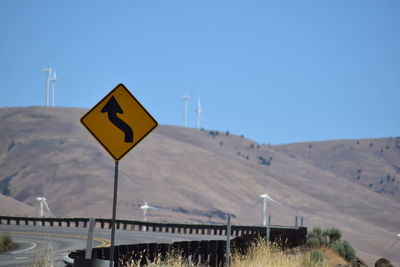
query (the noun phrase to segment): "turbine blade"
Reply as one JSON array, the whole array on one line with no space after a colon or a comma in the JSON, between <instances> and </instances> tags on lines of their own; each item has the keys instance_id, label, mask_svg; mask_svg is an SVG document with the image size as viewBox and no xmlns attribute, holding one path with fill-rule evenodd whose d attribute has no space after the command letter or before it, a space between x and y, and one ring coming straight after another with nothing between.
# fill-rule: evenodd
<instances>
[{"instance_id":1,"label":"turbine blade","mask_svg":"<svg viewBox=\"0 0 400 267\"><path fill-rule=\"evenodd\" d=\"M45 199L43 201L47 210L50 215L51 215L51 211Z\"/></svg>"},{"instance_id":2,"label":"turbine blade","mask_svg":"<svg viewBox=\"0 0 400 267\"><path fill-rule=\"evenodd\" d=\"M262 195L264 196L269 200L277 204L282 204L280 203L274 199L270 197L266 192L265 194Z\"/></svg>"}]
</instances>

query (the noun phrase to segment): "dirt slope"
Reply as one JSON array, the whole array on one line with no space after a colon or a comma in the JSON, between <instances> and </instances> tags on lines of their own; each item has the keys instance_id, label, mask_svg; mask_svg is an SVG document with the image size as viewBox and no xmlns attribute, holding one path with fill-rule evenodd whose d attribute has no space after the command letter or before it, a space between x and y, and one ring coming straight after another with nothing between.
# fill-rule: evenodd
<instances>
[{"instance_id":1,"label":"dirt slope","mask_svg":"<svg viewBox=\"0 0 400 267\"><path fill-rule=\"evenodd\" d=\"M0 214L3 216L8 216L6 215L13 216L34 216L36 215L36 211L35 207L30 206L24 203L18 201L12 198L0 194Z\"/></svg>"}]
</instances>

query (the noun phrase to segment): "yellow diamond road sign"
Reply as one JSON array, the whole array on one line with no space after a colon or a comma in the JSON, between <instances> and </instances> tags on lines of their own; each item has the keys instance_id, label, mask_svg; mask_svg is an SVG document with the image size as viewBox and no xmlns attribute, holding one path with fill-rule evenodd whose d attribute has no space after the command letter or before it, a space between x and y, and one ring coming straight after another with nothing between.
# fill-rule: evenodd
<instances>
[{"instance_id":1,"label":"yellow diamond road sign","mask_svg":"<svg viewBox=\"0 0 400 267\"><path fill-rule=\"evenodd\" d=\"M128 90L123 84L119 84L106 96L85 115L81 118L81 122L117 162L124 156L137 144L157 126L157 122Z\"/></svg>"}]
</instances>

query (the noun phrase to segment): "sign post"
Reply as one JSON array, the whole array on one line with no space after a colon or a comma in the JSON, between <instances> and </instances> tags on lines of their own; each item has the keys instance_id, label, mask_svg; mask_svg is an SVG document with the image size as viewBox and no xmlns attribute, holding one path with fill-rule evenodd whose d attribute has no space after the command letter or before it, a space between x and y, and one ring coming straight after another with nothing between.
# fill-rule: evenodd
<instances>
[{"instance_id":1,"label":"sign post","mask_svg":"<svg viewBox=\"0 0 400 267\"><path fill-rule=\"evenodd\" d=\"M129 91L123 84L119 84L88 112L81 118L81 122L86 128L106 150L115 161L114 189L113 200L112 223L110 258L110 267L114 266L114 246L115 232L116 210L118 182L118 173L119 161L124 156L153 130L157 127L158 123Z\"/></svg>"},{"instance_id":2,"label":"sign post","mask_svg":"<svg viewBox=\"0 0 400 267\"><path fill-rule=\"evenodd\" d=\"M118 170L119 162L117 161L115 161L115 168L114 185L113 204L112 219L111 238L110 257L110 267L112 267L114 262L114 255L115 237L115 233L116 213L117 196L118 180Z\"/></svg>"}]
</instances>

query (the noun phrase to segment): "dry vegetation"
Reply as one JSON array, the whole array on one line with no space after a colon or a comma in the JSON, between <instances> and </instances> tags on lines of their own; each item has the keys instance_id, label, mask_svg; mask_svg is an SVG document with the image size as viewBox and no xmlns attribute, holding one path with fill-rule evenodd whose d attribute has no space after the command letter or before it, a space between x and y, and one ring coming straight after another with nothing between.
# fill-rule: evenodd
<instances>
[{"instance_id":1,"label":"dry vegetation","mask_svg":"<svg viewBox=\"0 0 400 267\"><path fill-rule=\"evenodd\" d=\"M47 241L39 246L38 247L35 251L32 262L31 267L53 267L55 266L56 258L56 251L55 244L48 240Z\"/></svg>"},{"instance_id":2,"label":"dry vegetation","mask_svg":"<svg viewBox=\"0 0 400 267\"><path fill-rule=\"evenodd\" d=\"M344 266L348 263L334 251L324 248L325 249L308 250L304 251L298 250L283 251L276 245L267 246L264 240L258 240L257 242L253 243L249 249L247 254L243 255L238 253L233 253L230 264L231 267L327 267L340 265ZM195 267L200 267L205 266L194 263L187 259L185 259L178 253L173 253L163 260L159 257L152 262L148 264L148 266L157 267L167 266L172 267L186 267L190 266ZM140 267L140 259L139 261L122 262L122 266L129 267Z\"/></svg>"}]
</instances>

